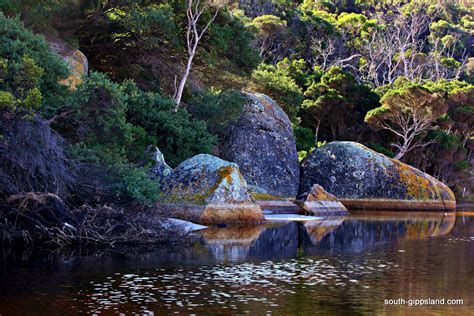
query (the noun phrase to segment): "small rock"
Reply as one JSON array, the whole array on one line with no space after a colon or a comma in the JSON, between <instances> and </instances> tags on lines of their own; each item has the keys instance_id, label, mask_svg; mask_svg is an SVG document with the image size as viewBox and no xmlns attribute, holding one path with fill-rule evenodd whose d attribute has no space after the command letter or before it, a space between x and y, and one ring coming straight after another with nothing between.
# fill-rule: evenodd
<instances>
[{"instance_id":1,"label":"small rock","mask_svg":"<svg viewBox=\"0 0 474 316\"><path fill-rule=\"evenodd\" d=\"M164 156L161 152L158 147L154 146L148 146L150 147L146 150L151 156L154 162L154 165L150 168L150 172L153 178L158 179L156 180L161 181L166 177L171 174L172 170L172 169L166 162L164 158Z\"/></svg>"},{"instance_id":2,"label":"small rock","mask_svg":"<svg viewBox=\"0 0 474 316\"><path fill-rule=\"evenodd\" d=\"M302 208L308 213L312 215L345 215L349 214L345 206L333 195L324 190L324 188L318 184L314 184L311 189L306 195L304 202L302 204Z\"/></svg>"}]
</instances>

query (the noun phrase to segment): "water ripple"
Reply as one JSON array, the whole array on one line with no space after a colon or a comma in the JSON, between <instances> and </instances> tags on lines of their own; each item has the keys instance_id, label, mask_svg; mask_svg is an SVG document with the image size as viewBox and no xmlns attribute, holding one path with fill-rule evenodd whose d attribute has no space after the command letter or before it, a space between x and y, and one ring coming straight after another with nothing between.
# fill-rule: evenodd
<instances>
[{"instance_id":1,"label":"water ripple","mask_svg":"<svg viewBox=\"0 0 474 316\"><path fill-rule=\"evenodd\" d=\"M95 313L127 309L132 309L139 314L147 314L151 310L198 311L200 307L209 309L215 306L221 310L227 310L242 311L242 307L250 303L262 304L270 309L278 307L278 297L285 294L294 294L297 288L306 288L310 291L319 287L359 287L370 288L368 280L397 266L392 263L376 259L361 259L359 264L346 264L340 259L319 259L305 258L279 262L267 261L258 263L220 264L213 266L203 266L193 270L184 270L180 268L170 271L163 269L147 272L142 275L137 273L123 274L116 273L102 282L91 282L91 291L81 291L81 296L86 298L91 313Z\"/></svg>"}]
</instances>

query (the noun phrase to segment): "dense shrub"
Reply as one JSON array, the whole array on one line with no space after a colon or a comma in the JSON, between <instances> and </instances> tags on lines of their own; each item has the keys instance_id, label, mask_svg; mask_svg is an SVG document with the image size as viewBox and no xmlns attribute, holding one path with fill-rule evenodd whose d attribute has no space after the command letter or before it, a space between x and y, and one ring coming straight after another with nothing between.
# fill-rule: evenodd
<instances>
[{"instance_id":1,"label":"dense shrub","mask_svg":"<svg viewBox=\"0 0 474 316\"><path fill-rule=\"evenodd\" d=\"M295 119L303 100L303 94L301 89L290 75L279 69L275 66L262 64L252 73L252 77L256 84L258 90L274 98L287 114L291 120Z\"/></svg>"},{"instance_id":2,"label":"dense shrub","mask_svg":"<svg viewBox=\"0 0 474 316\"><path fill-rule=\"evenodd\" d=\"M174 101L157 93L149 92L145 92L139 89L131 82L127 82L125 90L128 96L128 104L127 117L129 122L144 129L148 135L152 137L164 155L167 162L173 167L182 161L195 155L201 153L210 153L215 145L216 138L207 131L207 126L204 121L193 119L186 109L181 108L174 112Z\"/></svg>"},{"instance_id":3,"label":"dense shrub","mask_svg":"<svg viewBox=\"0 0 474 316\"><path fill-rule=\"evenodd\" d=\"M307 151L314 147L315 145L315 136L313 131L309 128L304 127L300 126L294 126L294 133L296 140L296 145L297 151Z\"/></svg>"},{"instance_id":4,"label":"dense shrub","mask_svg":"<svg viewBox=\"0 0 474 316\"><path fill-rule=\"evenodd\" d=\"M49 114L53 113L56 109L62 105L67 94L67 89L58 83L59 79L64 79L68 73L67 67L63 61L51 51L43 37L34 34L23 26L19 19L15 18L7 18L0 11L0 91L7 91L26 105L40 108L42 113ZM7 97L4 92L3 98Z\"/></svg>"},{"instance_id":5,"label":"dense shrub","mask_svg":"<svg viewBox=\"0 0 474 316\"><path fill-rule=\"evenodd\" d=\"M241 113L243 106L246 101L246 97L241 92L233 90L216 91L210 90L212 91L206 91L193 97L194 98L190 101L192 114L199 119L206 122L209 130L213 134L219 136L224 134L228 126L239 118L239 114Z\"/></svg>"}]
</instances>

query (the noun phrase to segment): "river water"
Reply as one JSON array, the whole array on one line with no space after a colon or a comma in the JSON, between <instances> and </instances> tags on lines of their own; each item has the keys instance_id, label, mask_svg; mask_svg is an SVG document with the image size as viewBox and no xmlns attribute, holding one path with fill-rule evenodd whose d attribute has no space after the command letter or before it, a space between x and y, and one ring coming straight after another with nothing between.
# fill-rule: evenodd
<instances>
[{"instance_id":1,"label":"river water","mask_svg":"<svg viewBox=\"0 0 474 316\"><path fill-rule=\"evenodd\" d=\"M21 253L4 250L0 267L0 315L17 315L132 314L229 315L240 314L263 315L405 314L438 315L474 315L474 212L442 213L427 213L355 212L350 216L303 222L271 222L263 226L212 228L200 232L202 238L192 246L171 251L158 250L145 254L96 254L79 256L59 255L37 256L26 251ZM414 299L444 299L444 304L408 306L415 303ZM447 305L449 299L461 299L463 304ZM385 300L401 303L403 298L406 304L386 304Z\"/></svg>"}]
</instances>

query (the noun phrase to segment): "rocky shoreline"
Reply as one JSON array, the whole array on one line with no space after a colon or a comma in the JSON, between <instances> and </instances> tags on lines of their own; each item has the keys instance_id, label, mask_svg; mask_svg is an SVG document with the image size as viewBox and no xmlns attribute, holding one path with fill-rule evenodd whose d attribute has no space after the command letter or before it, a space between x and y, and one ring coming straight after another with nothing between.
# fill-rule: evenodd
<instances>
[{"instance_id":1,"label":"rocky shoreline","mask_svg":"<svg viewBox=\"0 0 474 316\"><path fill-rule=\"evenodd\" d=\"M163 156L159 155L153 170L166 170L166 174L158 175L163 188L161 201L155 205L165 214L203 224L260 223L264 221L262 213L284 213L333 216L346 215L353 210L405 210L454 211L456 207L455 196L447 186L434 178L410 166L376 152L358 143L339 141L329 143L314 150L300 163L297 156L295 140L289 119L280 107L270 97L260 94L246 93L248 100L239 120L231 126L220 144L220 158L212 155L198 155L183 162L173 170L168 167Z\"/></svg>"}]
</instances>

